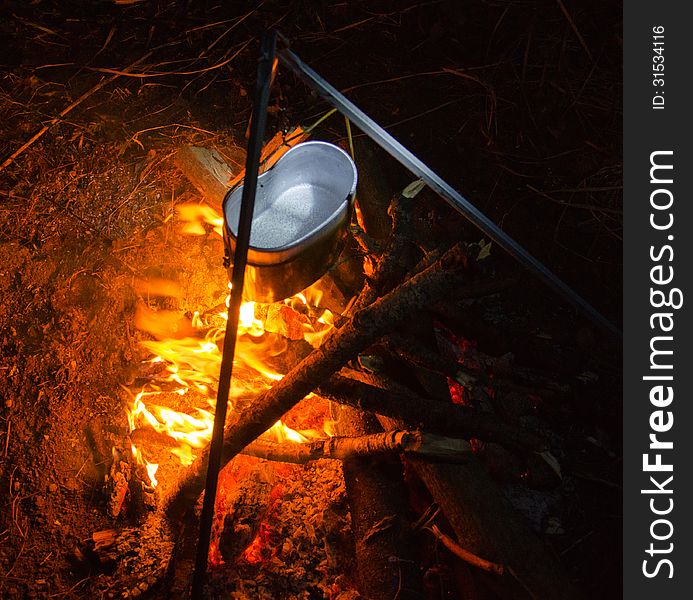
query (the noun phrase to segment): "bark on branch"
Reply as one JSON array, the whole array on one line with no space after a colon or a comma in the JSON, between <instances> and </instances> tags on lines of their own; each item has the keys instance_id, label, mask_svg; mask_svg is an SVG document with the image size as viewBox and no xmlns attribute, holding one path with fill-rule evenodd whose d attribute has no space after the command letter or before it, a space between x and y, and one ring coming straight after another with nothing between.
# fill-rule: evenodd
<instances>
[{"instance_id":1,"label":"bark on branch","mask_svg":"<svg viewBox=\"0 0 693 600\"><path fill-rule=\"evenodd\" d=\"M576 600L582 596L574 587L558 559L527 526L523 519L511 505L491 478L475 459L462 464L432 463L416 456L409 456L407 460L424 483L452 527L461 546L476 555L504 566L533 598L551 600ZM392 428L401 426L401 419L380 418L383 427Z\"/></svg>"},{"instance_id":2,"label":"bark on branch","mask_svg":"<svg viewBox=\"0 0 693 600\"><path fill-rule=\"evenodd\" d=\"M540 451L546 449L546 441L538 435L506 424L491 415L481 414L462 406L442 403L432 399L422 397L411 391L394 391L375 386L340 374L332 376L326 383L319 385L316 392L324 398L362 410L400 419L411 427L417 427L447 436L466 439L473 437L489 441L494 441L512 449Z\"/></svg>"},{"instance_id":3,"label":"bark on branch","mask_svg":"<svg viewBox=\"0 0 693 600\"><path fill-rule=\"evenodd\" d=\"M395 430L354 437L339 436L302 443L280 443L259 439L246 446L242 454L273 461L303 464L320 459L332 459L343 460L360 457L399 452L410 453L453 462L464 461L471 451L469 444L463 440L428 434L418 431Z\"/></svg>"}]
</instances>

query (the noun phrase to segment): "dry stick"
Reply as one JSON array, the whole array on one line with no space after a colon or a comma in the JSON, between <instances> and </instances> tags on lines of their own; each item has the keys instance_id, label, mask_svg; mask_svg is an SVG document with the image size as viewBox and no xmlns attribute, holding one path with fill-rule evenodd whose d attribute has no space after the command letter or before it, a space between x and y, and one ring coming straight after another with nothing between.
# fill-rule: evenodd
<instances>
[{"instance_id":1,"label":"dry stick","mask_svg":"<svg viewBox=\"0 0 693 600\"><path fill-rule=\"evenodd\" d=\"M429 529L438 540L449 550L459 558L471 565L488 572L494 573L498 575L502 575L504 571L503 565L492 562L479 557L465 549L455 542L452 538L441 531L436 525L432 525Z\"/></svg>"},{"instance_id":2,"label":"dry stick","mask_svg":"<svg viewBox=\"0 0 693 600\"><path fill-rule=\"evenodd\" d=\"M463 464L451 464L435 463L410 455L407 460L424 483L452 527L459 542L469 551L505 566L530 595L538 600L573 600L581 597L558 560L532 532L518 513L510 504L478 461L471 459ZM380 417L381 424L387 428L402 427L402 420Z\"/></svg>"},{"instance_id":3,"label":"dry stick","mask_svg":"<svg viewBox=\"0 0 693 600\"><path fill-rule=\"evenodd\" d=\"M588 57L594 63L594 59L590 50L586 42L572 17L566 7L562 0L556 0L559 7L562 13L568 22L571 28L575 34Z\"/></svg>"},{"instance_id":4,"label":"dry stick","mask_svg":"<svg viewBox=\"0 0 693 600\"><path fill-rule=\"evenodd\" d=\"M106 68L90 68L90 70L100 72L112 74L116 77L123 76L142 79L146 78L168 76L184 76L200 74L224 67L236 58L253 40L253 38L237 46L238 50L229 57L215 64L205 68L189 71L180 71L145 73L130 73L130 68L137 65L134 64L122 70ZM147 58L150 54L136 62L138 64Z\"/></svg>"},{"instance_id":5,"label":"dry stick","mask_svg":"<svg viewBox=\"0 0 693 600\"><path fill-rule=\"evenodd\" d=\"M428 434L418 431L394 430L385 432L353 437L338 436L304 443L280 443L259 439L246 446L241 454L272 461L299 464L306 464L314 460L327 459L345 460L361 457L403 452L454 462L467 460L471 450L467 441Z\"/></svg>"},{"instance_id":6,"label":"dry stick","mask_svg":"<svg viewBox=\"0 0 693 600\"><path fill-rule=\"evenodd\" d=\"M0 172L8 166L18 157L46 133L51 127L57 123L76 107L95 93L122 75L127 74L130 70L149 58L154 52L149 52L121 71L107 78L103 79L62 110L57 117L53 118L48 124L44 126L19 148L4 160L0 167Z\"/></svg>"},{"instance_id":7,"label":"dry stick","mask_svg":"<svg viewBox=\"0 0 693 600\"><path fill-rule=\"evenodd\" d=\"M244 448L240 454L277 462L304 464L321 459L347 460L352 458L404 452L451 462L466 461L471 450L469 444L465 440L432 434L416 430L395 430L354 437L340 436L303 442L278 442L259 438ZM170 436L148 428L134 429L130 434L131 441L136 444L143 442L169 447L177 442Z\"/></svg>"},{"instance_id":8,"label":"dry stick","mask_svg":"<svg viewBox=\"0 0 693 600\"><path fill-rule=\"evenodd\" d=\"M243 411L236 411L233 416L234 420L226 426L223 448L222 466L226 464L246 446L261 435L320 383L325 381L337 370L380 337L423 307L450 293L449 284L451 273L462 268L465 259L460 244L445 254L439 261L392 292L354 315L350 322L329 334L322 345L290 370L288 374ZM209 452L208 446L175 485L165 503L164 509L170 518L178 521L195 502L203 490Z\"/></svg>"},{"instance_id":9,"label":"dry stick","mask_svg":"<svg viewBox=\"0 0 693 600\"><path fill-rule=\"evenodd\" d=\"M339 374L333 376L316 390L319 395L336 403L348 405L361 410L400 419L410 427L418 427L440 434L457 438L468 438L473 437L501 444L514 450L525 451L529 450L540 451L546 448L545 440L534 433L510 426L490 415L475 412L468 408L450 403L444 404L438 401L422 397L411 391L406 392L387 390Z\"/></svg>"}]
</instances>

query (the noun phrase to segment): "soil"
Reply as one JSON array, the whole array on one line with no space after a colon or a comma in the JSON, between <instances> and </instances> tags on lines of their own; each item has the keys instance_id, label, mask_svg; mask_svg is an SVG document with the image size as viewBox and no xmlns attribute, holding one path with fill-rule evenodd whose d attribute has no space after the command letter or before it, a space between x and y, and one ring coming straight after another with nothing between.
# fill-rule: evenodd
<instances>
[{"instance_id":1,"label":"soil","mask_svg":"<svg viewBox=\"0 0 693 600\"><path fill-rule=\"evenodd\" d=\"M255 75L257 37L268 26L278 26L301 57L357 103L614 322L621 321L621 15L619 3L534 1L322 2L271 0L254 5L147 0L140 2L5 2L0 20L3 71L0 81L0 137L3 159L105 77L115 77L71 110L0 172L0 596L10 598L109 597L103 569L80 559L94 532L138 524L137 518L109 516L106 478L112 462L111 449L127 445L126 388L141 376L147 336L134 325L137 305L179 311L183 317L224 302L227 276L222 266L223 244L210 227L197 237L181 235L175 207L201 196L173 165L176 150L190 144L216 148L232 167L240 169ZM571 389L564 406L541 400L539 412L559 441L563 480L550 494L562 508L534 525L561 556L581 588L595 598L619 597L621 583L620 344L589 323L527 274L519 287L488 302L467 302L447 325L492 356L512 356L516 367L540 369ZM275 515L267 564L245 564L233 571L213 571L211 587L234 598L356 598L347 509L337 467L321 464L307 469L292 466ZM270 111L269 135L297 124L310 125L328 109L289 74L280 72ZM429 193L422 195L418 216L430 240L480 240L481 235ZM136 282L147 277L176 280L184 292L176 302L146 296ZM459 577L434 575L447 565L445 559L430 559L431 590L459 598ZM514 480L508 491L517 505L535 505L547 500ZM494 247L484 269L499 276L519 270ZM335 115L318 130L320 138L346 143L344 123ZM413 179L392 161L382 172L395 192ZM121 71L144 57L128 74Z\"/></svg>"}]
</instances>

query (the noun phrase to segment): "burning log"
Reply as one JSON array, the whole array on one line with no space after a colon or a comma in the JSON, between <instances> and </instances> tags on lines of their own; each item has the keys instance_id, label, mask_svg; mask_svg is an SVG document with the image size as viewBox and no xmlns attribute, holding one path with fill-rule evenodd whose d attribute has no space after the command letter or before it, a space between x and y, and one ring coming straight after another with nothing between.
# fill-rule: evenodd
<instances>
[{"instance_id":1,"label":"burning log","mask_svg":"<svg viewBox=\"0 0 693 600\"><path fill-rule=\"evenodd\" d=\"M394 198L392 205L393 235L385 255L379 259L373 278L368 281L348 319L328 335L322 345L291 369L289 373L269 390L235 412L224 433L223 465L240 452L300 463L327 457L345 460L345 478L355 480L357 472L368 480L364 495L353 494L352 514L365 516L362 523L371 522L359 530L361 516L354 521L357 546L384 535L387 543L371 556L382 556L383 548L397 548L391 516L403 514L403 507L388 509L384 503L377 509L384 517L373 522L365 513L375 503L387 498L387 478L362 461L376 453L421 449L432 441L423 434L407 431L405 423L435 424L437 428L456 438L463 435L496 440L517 448L542 449L543 441L533 434L512 428L491 418L422 398L408 390L399 388L393 395L382 381L358 381L333 374L348 361L416 312L448 296L481 295L498 291L498 282L484 282L464 288L455 273L467 264L462 245L458 245L438 259L435 251L425 256L409 279L395 288L396 283L404 278L412 258L406 254L411 247L411 200L420 188L418 182ZM569 589L557 568L552 580L548 574L555 563L548 559L541 543L524 530L519 518L499 500L500 494L478 464L463 472L466 495L460 495L446 471L428 473L426 466L440 467L420 458L410 458L412 462L451 522L458 538L472 552L508 565L533 596L554 598L558 589ZM392 416L403 431L369 435L342 437L288 447L255 440L319 384L322 395L345 404ZM169 519L178 523L203 490L209 451L207 447L171 490L163 508ZM447 512L475 513L478 503L488 501L498 512L497 518L501 523L488 528L495 535L502 526L524 538L504 554L498 548L500 535L486 544L479 541L489 511L483 510L481 524L475 514L466 517ZM470 455L458 445L452 453L457 458ZM538 576L528 572L532 562L540 563ZM519 555L525 547L531 560ZM480 498L472 499L479 484ZM448 494L444 502L440 494Z\"/></svg>"},{"instance_id":2,"label":"burning log","mask_svg":"<svg viewBox=\"0 0 693 600\"><path fill-rule=\"evenodd\" d=\"M145 466L137 462L129 452L125 452L113 447L111 464L106 482L106 488L108 496L108 511L110 516L114 518L127 512L132 518L139 518L148 510L155 510L157 499L156 491L151 484L151 478L148 474Z\"/></svg>"},{"instance_id":3,"label":"burning log","mask_svg":"<svg viewBox=\"0 0 693 600\"><path fill-rule=\"evenodd\" d=\"M262 434L305 396L361 351L416 312L445 295L461 287L461 281L453 276L464 266L466 260L461 245L456 245L438 261L371 305L356 312L350 321L328 335L323 344L297 365L282 379L244 410L235 412L235 421L226 427L223 446L223 464L225 465L246 446ZM206 448L172 490L165 504L166 513L177 522L195 501L204 488L209 449Z\"/></svg>"},{"instance_id":4,"label":"burning log","mask_svg":"<svg viewBox=\"0 0 693 600\"><path fill-rule=\"evenodd\" d=\"M108 489L109 487L108 511L111 517L116 517L121 513L129 488L129 484L131 476L131 466L127 460L121 460L121 454L118 450L114 449L112 463L109 472Z\"/></svg>"},{"instance_id":5,"label":"burning log","mask_svg":"<svg viewBox=\"0 0 693 600\"><path fill-rule=\"evenodd\" d=\"M266 513L271 511L271 495L276 483L276 476L262 464L258 462L250 468L250 473L237 482L230 490L225 490L225 513L218 543L221 556L226 563L232 563L240 558L248 548L259 532Z\"/></svg>"}]
</instances>

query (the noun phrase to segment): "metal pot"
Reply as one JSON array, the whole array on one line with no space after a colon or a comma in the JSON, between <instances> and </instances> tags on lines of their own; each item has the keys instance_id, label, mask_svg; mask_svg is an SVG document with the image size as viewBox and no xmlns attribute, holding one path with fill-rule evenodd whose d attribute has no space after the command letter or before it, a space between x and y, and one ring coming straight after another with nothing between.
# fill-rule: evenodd
<instances>
[{"instance_id":1,"label":"metal pot","mask_svg":"<svg viewBox=\"0 0 693 600\"><path fill-rule=\"evenodd\" d=\"M315 282L333 265L341 251L350 218L357 181L357 169L350 156L339 147L323 141L309 141L297 145L286 152L272 168L259 175L244 284L244 298L261 302L274 302L291 296ZM227 194L223 202L224 224L224 237L228 256L233 260L243 187L242 183Z\"/></svg>"}]
</instances>

